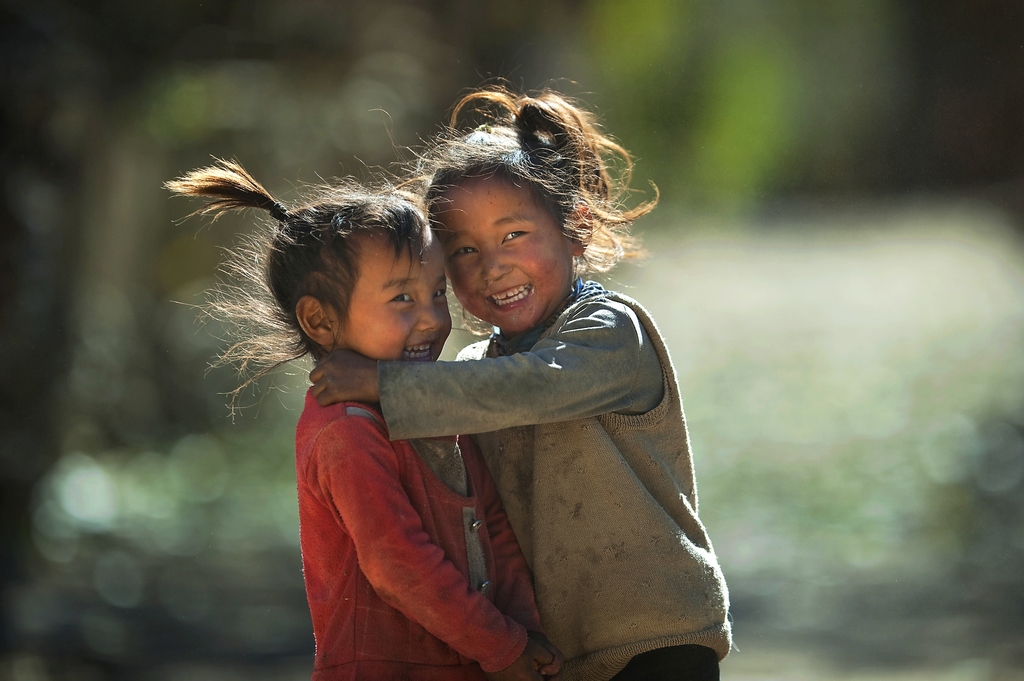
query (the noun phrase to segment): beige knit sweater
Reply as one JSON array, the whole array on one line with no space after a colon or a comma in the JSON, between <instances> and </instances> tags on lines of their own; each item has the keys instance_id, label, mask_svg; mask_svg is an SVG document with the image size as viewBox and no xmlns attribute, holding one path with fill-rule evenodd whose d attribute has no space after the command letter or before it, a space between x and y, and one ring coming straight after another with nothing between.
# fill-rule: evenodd
<instances>
[{"instance_id":1,"label":"beige knit sweater","mask_svg":"<svg viewBox=\"0 0 1024 681\"><path fill-rule=\"evenodd\" d=\"M539 609L547 635L566 655L565 679L603 681L621 670L633 656L659 647L688 644L707 645L724 658L731 646L727 588L708 536L697 514L697 495L687 433L674 371L662 338L649 314L634 300L615 293L571 305L528 353L476 361L431 364L380 363L382 408L393 438L425 437L456 432L474 432L503 499L510 520L533 572ZM486 343L469 347L460 358L482 358Z\"/></svg>"}]
</instances>

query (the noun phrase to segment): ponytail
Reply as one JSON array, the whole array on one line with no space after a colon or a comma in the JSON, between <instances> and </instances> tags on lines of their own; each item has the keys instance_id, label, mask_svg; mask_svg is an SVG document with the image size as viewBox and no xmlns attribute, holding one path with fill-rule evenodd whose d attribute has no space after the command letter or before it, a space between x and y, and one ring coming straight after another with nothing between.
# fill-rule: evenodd
<instances>
[{"instance_id":1,"label":"ponytail","mask_svg":"<svg viewBox=\"0 0 1024 681\"><path fill-rule=\"evenodd\" d=\"M524 140L535 139L543 146L559 154L571 164L572 172L576 176L581 191L606 200L612 198L612 183L605 167L606 162L602 157L602 141L618 147L600 132L590 114L569 104L559 96L553 101L544 101L545 93L536 98L527 98L520 106L515 118ZM619 148L627 164L631 164L628 153Z\"/></svg>"},{"instance_id":2,"label":"ponytail","mask_svg":"<svg viewBox=\"0 0 1024 681\"><path fill-rule=\"evenodd\" d=\"M214 366L233 365L244 380L233 393L233 403L244 388L284 363L309 355L319 357L325 351L304 333L296 318L296 305L301 297L311 295L344 320L347 315L349 300L358 276L358 241L368 234L381 235L393 245L396 257L404 251L415 257L423 256L428 225L417 196L389 187L370 189L351 181L306 188L306 200L291 209L276 199L238 163L216 158L214 164L165 183L165 188L177 195L212 199L190 215L212 215L212 221L229 211L257 208L268 212L276 224L269 230L262 229L245 236L237 247L228 250L219 272L225 277L208 294L203 309L204 317L228 324L235 340L221 355Z\"/></svg>"},{"instance_id":3,"label":"ponytail","mask_svg":"<svg viewBox=\"0 0 1024 681\"><path fill-rule=\"evenodd\" d=\"M165 188L178 195L217 197L189 215L212 215L214 220L227 211L254 208L266 210L277 222L287 219L287 208L278 201L236 161L232 161L216 158L214 165L189 172L177 179L164 183Z\"/></svg>"}]
</instances>

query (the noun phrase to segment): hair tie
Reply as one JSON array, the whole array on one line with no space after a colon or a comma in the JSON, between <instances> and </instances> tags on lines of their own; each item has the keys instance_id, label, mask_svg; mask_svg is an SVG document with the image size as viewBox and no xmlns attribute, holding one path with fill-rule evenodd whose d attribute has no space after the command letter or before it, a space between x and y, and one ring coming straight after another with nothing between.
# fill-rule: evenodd
<instances>
[{"instance_id":1,"label":"hair tie","mask_svg":"<svg viewBox=\"0 0 1024 681\"><path fill-rule=\"evenodd\" d=\"M543 130L545 131L529 131L530 139L534 142L537 147L550 149L554 150L556 146L555 141L555 134L549 131Z\"/></svg>"},{"instance_id":2,"label":"hair tie","mask_svg":"<svg viewBox=\"0 0 1024 681\"><path fill-rule=\"evenodd\" d=\"M288 212L285 206L279 202L274 202L274 204L268 209L271 216L275 219L282 222L285 221L288 216Z\"/></svg>"}]
</instances>

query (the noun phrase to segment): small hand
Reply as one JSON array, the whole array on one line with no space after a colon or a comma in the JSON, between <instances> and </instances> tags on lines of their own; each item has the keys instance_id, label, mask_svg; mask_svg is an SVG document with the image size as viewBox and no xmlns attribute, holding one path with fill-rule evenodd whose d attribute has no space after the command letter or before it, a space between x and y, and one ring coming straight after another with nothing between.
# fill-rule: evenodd
<instances>
[{"instance_id":1,"label":"small hand","mask_svg":"<svg viewBox=\"0 0 1024 681\"><path fill-rule=\"evenodd\" d=\"M529 632L528 635L530 639L537 643L549 653L550 657L538 660L538 671L546 678L558 680L561 679L561 668L564 663L564 656L560 650L547 639L545 635L538 632Z\"/></svg>"},{"instance_id":2,"label":"small hand","mask_svg":"<svg viewBox=\"0 0 1024 681\"><path fill-rule=\"evenodd\" d=\"M372 403L379 401L379 390L377 380L377 361L348 350L334 350L320 360L309 376L311 382L313 394L319 405L324 407L343 401L356 401Z\"/></svg>"},{"instance_id":3,"label":"small hand","mask_svg":"<svg viewBox=\"0 0 1024 681\"><path fill-rule=\"evenodd\" d=\"M534 632L529 632L526 646L518 658L508 667L497 672L485 673L489 681L543 681L543 679L552 679L556 680L561 678L559 673L564 659L560 651L541 634Z\"/></svg>"}]
</instances>

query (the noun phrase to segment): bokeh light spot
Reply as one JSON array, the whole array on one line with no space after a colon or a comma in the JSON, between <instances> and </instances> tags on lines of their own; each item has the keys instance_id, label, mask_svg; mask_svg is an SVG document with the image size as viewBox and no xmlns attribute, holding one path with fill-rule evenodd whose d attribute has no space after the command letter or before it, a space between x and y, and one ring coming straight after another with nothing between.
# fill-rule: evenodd
<instances>
[{"instance_id":1,"label":"bokeh light spot","mask_svg":"<svg viewBox=\"0 0 1024 681\"><path fill-rule=\"evenodd\" d=\"M60 465L54 479L55 490L62 509L84 526L97 530L109 528L115 519L117 508L116 493L113 481L105 469L89 456L79 453L74 453L64 458Z\"/></svg>"}]
</instances>

